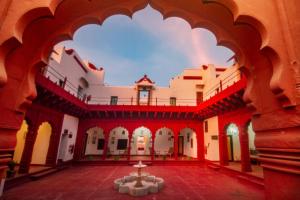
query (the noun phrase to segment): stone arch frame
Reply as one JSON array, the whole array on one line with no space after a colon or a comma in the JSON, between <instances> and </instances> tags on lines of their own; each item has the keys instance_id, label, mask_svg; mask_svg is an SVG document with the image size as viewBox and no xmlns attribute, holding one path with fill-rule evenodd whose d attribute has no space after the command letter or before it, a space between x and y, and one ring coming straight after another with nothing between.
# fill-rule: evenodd
<instances>
[{"instance_id":1,"label":"stone arch frame","mask_svg":"<svg viewBox=\"0 0 300 200\"><path fill-rule=\"evenodd\" d=\"M200 140L199 134L200 134L202 133L197 131L199 130L195 127L187 125L187 126L184 127L180 127L179 130L178 136L180 136L181 135L183 130L185 129L189 129L193 131L195 134L196 139L195 143L197 144L197 156L198 160L202 160L203 159L199 156L205 156L203 155L202 155L202 151L200 151L202 147L202 144L201 146L199 145L201 141Z\"/></svg>"},{"instance_id":2,"label":"stone arch frame","mask_svg":"<svg viewBox=\"0 0 300 200\"><path fill-rule=\"evenodd\" d=\"M127 132L128 142L127 150L128 149L129 151L130 147L129 147L131 143L131 136L129 135L133 134L129 132L131 131L125 126L117 124L115 126L114 124L112 129L112 126L110 128L107 134L108 134L107 142L109 143L110 141L111 135L113 130L118 129L116 128L121 128ZM130 154L130 152L126 153L128 154L127 156L131 155ZM107 155L107 152L106 153Z\"/></svg>"},{"instance_id":3,"label":"stone arch frame","mask_svg":"<svg viewBox=\"0 0 300 200\"><path fill-rule=\"evenodd\" d=\"M52 127L48 150L46 158L46 165L55 166L57 161L58 148L62 126L63 118L63 114L52 110L43 108L39 106L33 106L26 114L25 118L28 122L28 133L26 137L25 144L20 164L19 173L28 173L31 161L33 150L33 146L35 142L37 135L39 127L43 122L48 122Z\"/></svg>"},{"instance_id":4,"label":"stone arch frame","mask_svg":"<svg viewBox=\"0 0 300 200\"><path fill-rule=\"evenodd\" d=\"M223 128L227 139L228 134L227 131L228 127L232 124L235 125L238 130L238 134L237 136L239 144L240 152L241 155L241 146L240 135L242 134L241 131L240 123L239 125L238 123L234 121L231 121L227 123L224 127L225 128ZM226 141L226 150L225 148L223 149L226 153L226 158L227 162L229 162L228 147L227 143L228 144ZM232 151L232 155L234 158L234 151L233 153ZM235 161L233 157L233 160L231 161ZM233 151L235 150L233 149L232 149ZM232 144L233 146L233 143Z\"/></svg>"},{"instance_id":5,"label":"stone arch frame","mask_svg":"<svg viewBox=\"0 0 300 200\"><path fill-rule=\"evenodd\" d=\"M151 149L149 153L151 153L148 155L153 156L153 152L154 138L155 140L154 136L155 134L153 132L153 127L150 125L146 126L148 125L135 125L132 130L132 135L131 133L129 144L130 148L129 151L130 149L129 155L131 155L131 142L133 138L133 136L136 130L140 128L144 128L148 130L150 134L150 137L152 141L152 144L149 140L149 143L151 147L150 147Z\"/></svg>"},{"instance_id":6,"label":"stone arch frame","mask_svg":"<svg viewBox=\"0 0 300 200\"><path fill-rule=\"evenodd\" d=\"M160 130L165 129L170 130L171 132L171 136L173 136L173 151L174 153L172 154L176 153L174 152L175 139L175 135L174 131L172 127L168 127L167 125L164 125L160 126L160 128L157 128L155 132L155 133L152 134L156 136L153 136L153 144L154 142L153 147L155 152L155 142L157 135L158 134Z\"/></svg>"},{"instance_id":7,"label":"stone arch frame","mask_svg":"<svg viewBox=\"0 0 300 200\"><path fill-rule=\"evenodd\" d=\"M38 128L36 132L35 133L33 146L35 145L38 134L38 132L40 128L44 123L48 123L50 125L51 129L51 134L49 140L49 144L47 153L46 158L45 165L54 165L57 163L53 163L52 158L53 155L51 147L52 148L55 146L51 143L53 143L53 140L55 140L55 136L58 136L55 133L57 129L57 128L53 121L51 120L43 120L38 123ZM32 156L34 152L32 152L31 156Z\"/></svg>"},{"instance_id":8,"label":"stone arch frame","mask_svg":"<svg viewBox=\"0 0 300 200\"><path fill-rule=\"evenodd\" d=\"M266 10L259 10L258 15L255 15L255 10L246 10L247 5L243 6L243 2L232 1L228 0L201 0L197 1L207 5L218 4L222 6L232 14L234 24L248 24L258 30L262 39L259 50L260 52L273 55L268 58L271 63L276 63L275 57L279 60L278 65L272 65L272 70L264 73L256 69L247 69L249 66L241 64L244 72L248 78L248 85L245 94L245 99L249 106L258 108L256 114L263 114L267 117L262 117L255 119L255 129L261 131L267 130L269 133L268 140L278 150L271 152L275 154L279 151L285 154L289 155L288 151L282 151L282 149L293 149L299 145L299 143L289 143L289 138L283 137L281 138L287 142L276 143L276 133L272 130L283 130L292 127L286 131L295 136L298 130L298 120L289 123L288 127L281 122L276 124L277 120L270 119L278 113L285 114L279 117L287 120L298 115L299 111L287 111L281 108L282 106L287 107L292 106L300 102L298 95L300 91L295 91L295 77L285 81L283 77L294 77L291 71L296 71L299 66L298 57L295 55L297 50L292 43L291 38L292 26L287 25L282 29L286 28L287 32L280 32L276 29L272 29L278 20L280 26L289 21L281 18L289 18L284 11L284 5L280 1L276 1L276 5L269 5L271 1L267 2L262 2L267 5L262 7L258 0L256 8L268 8L268 12L263 12ZM5 87L7 77L5 71L7 56L24 43L23 36L24 31L28 25L35 19L43 17L53 17L63 0L44 0L42 1L37 1L31 7L25 6L13 13L14 17L6 21L1 19L1 24L6 30L0 30L0 83L3 88L0 100L7 94ZM253 93L259 93L255 86L257 83L254 78L254 74L263 74L258 76L258 80L262 80L262 76L268 74L267 79L262 84L267 92L268 99L261 103ZM13 131L2 128L3 135L9 141L1 146L11 147L15 140ZM2 120L15 125L13 129L17 130L20 125L22 115L15 118L11 117ZM283 172L291 173L290 167L279 168L275 162L272 162L276 170ZM145 0L139 4L142 8L144 3L159 4L159 0ZM130 16L135 10L124 8L122 12L126 13ZM259 138L261 147L268 147L263 138ZM271 85L271 90L277 96L272 96L269 92L267 85ZM103 20L96 18L91 18L90 21L99 22L103 22ZM15 106L3 104L0 101L1 105L11 107L10 111L15 110ZM12 0L4 0L1 5L5 4L9 4ZM267 124L262 123L267 119L271 121ZM6 111L9 114L4 116L11 116L16 115ZM117 10L112 9L105 12L107 13ZM272 106L266 105L266 102L271 102ZM68 39L68 33L63 36ZM271 24L265 22L269 19ZM250 66L255 64L247 62ZM23 83L17 83L20 87ZM274 17L271 21L269 16ZM42 65L44 63L36 62ZM261 62L259 65L264 66ZM277 5L278 9L274 9ZM117 11L121 12L121 8ZM272 13L269 15L264 13ZM29 97L34 97L34 94ZM300 137L296 136L297 140ZM299 173L299 168L296 172ZM32 77L27 79L34 79ZM191 24L197 24L196 22Z\"/></svg>"},{"instance_id":9,"label":"stone arch frame","mask_svg":"<svg viewBox=\"0 0 300 200\"><path fill-rule=\"evenodd\" d=\"M221 123L224 125L219 129L221 130L219 135L220 139L219 146L220 161L221 165L225 165L223 166L229 165L229 159L227 141L227 129L230 124L234 124L237 126L238 130L238 139L240 144L240 148L241 160L240 159L241 167L241 171L244 172L250 172L252 171L250 161L249 145L248 134L245 128L247 124L247 123L252 120L248 118L251 116L242 116L244 117L238 119L232 118L228 119L225 123Z\"/></svg>"},{"instance_id":10,"label":"stone arch frame","mask_svg":"<svg viewBox=\"0 0 300 200\"><path fill-rule=\"evenodd\" d=\"M87 14L81 16L73 19L73 23L65 25L65 29L62 29L54 34L52 39L50 38L43 46L46 48L39 49L40 54L29 63L34 68L42 65L47 62L48 55L53 45L60 41L72 38L75 30L83 25L92 23L101 24L109 17L115 14L123 14L132 17L133 13L143 8L149 4L160 12L166 18L174 16L180 17L188 22L192 28L200 27L207 28L215 34L219 45L227 46L234 51L243 70L248 77L248 91L256 90L251 85L255 84L252 78L252 71L250 65L251 62L247 61L246 57L252 57L247 55L247 51L243 52L240 48L248 48L249 44L245 46L239 44L230 36L230 32L234 34L240 30L231 27L242 27L248 31L253 38L253 43L258 42L256 49L259 51L266 49L267 55L274 55L268 57L269 61L275 58L280 58L272 45L269 45L269 34L263 20L249 14L239 13L239 9L242 5L224 0L220 1L214 1L216 0L192 2L197 8L201 9L210 15L213 9L222 11L220 13L226 13L231 18L226 20L234 24L228 28L228 33L222 31L224 27L214 21L202 16L195 16L195 12L191 14L186 4L174 3L167 1L163 2L156 0L147 0L139 1L133 0L127 5L105 5L108 7L101 9L99 7L100 16L93 13ZM68 5L69 0L55 1L50 4L38 5L34 8L28 10L17 19L14 29L18 34L14 35L7 33L4 38L11 38L16 44L14 48L3 45L4 58L9 57L13 50L26 44L26 31L35 24L42 20L52 20L54 15L58 18L60 8ZM281 82L277 80L279 76L272 76L272 72L268 72L273 79L271 89L275 94L286 93L281 95L280 99L289 99L292 103L293 96L284 90ZM245 92L245 99L248 104L258 109L258 113L262 112L259 104L255 102L256 98L250 97L252 92ZM270 100L273 105L273 109L278 107L274 100L274 96ZM273 72L282 75L282 71L277 73L275 66ZM247 35L248 33L244 32L240 35ZM10 39L3 40L3 44ZM185 8L180 9L179 5ZM6 52L5 49L11 49ZM9 63L5 62L6 66Z\"/></svg>"},{"instance_id":11,"label":"stone arch frame","mask_svg":"<svg viewBox=\"0 0 300 200\"><path fill-rule=\"evenodd\" d=\"M82 151L83 151L83 156L81 157L85 157L86 156L85 152L86 154L86 149L87 145L86 140L87 142L88 135L87 131L91 130L89 129L98 128L102 130L102 131L105 143L107 143L107 138L105 129L98 124L91 124L85 127L84 128L83 130L85 131L83 132L84 134L82 143L84 143ZM78 138L76 141L75 149L76 149L77 143ZM103 153L104 155L104 150ZM78 150L78 147L77 148Z\"/></svg>"}]
</instances>

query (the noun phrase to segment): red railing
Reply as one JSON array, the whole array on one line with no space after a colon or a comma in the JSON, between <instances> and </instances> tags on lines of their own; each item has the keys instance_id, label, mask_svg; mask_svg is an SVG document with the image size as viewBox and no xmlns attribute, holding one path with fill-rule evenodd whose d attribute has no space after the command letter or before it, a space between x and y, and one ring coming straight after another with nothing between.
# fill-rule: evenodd
<instances>
[{"instance_id":1,"label":"red railing","mask_svg":"<svg viewBox=\"0 0 300 200\"><path fill-rule=\"evenodd\" d=\"M234 84L240 80L241 78L241 74L239 70L236 70L234 71L226 76L226 77L221 80L219 80L219 82L212 86L211 87L211 88L204 93L204 99L207 100L211 98L225 89L230 86ZM231 83L233 84L230 84Z\"/></svg>"}]
</instances>

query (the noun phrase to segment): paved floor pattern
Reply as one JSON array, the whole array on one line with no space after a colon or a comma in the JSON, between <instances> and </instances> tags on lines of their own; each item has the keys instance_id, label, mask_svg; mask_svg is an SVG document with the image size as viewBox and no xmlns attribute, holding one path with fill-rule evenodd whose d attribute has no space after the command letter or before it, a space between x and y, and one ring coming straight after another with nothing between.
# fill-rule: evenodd
<instances>
[{"instance_id":1,"label":"paved floor pattern","mask_svg":"<svg viewBox=\"0 0 300 200\"><path fill-rule=\"evenodd\" d=\"M140 198L135 197L131 197L126 194L119 194L113 188L113 180L128 174L135 170L129 166L78 166L57 173L37 181L27 183L6 191L1 199L6 200L128 200L132 199L161 200L250 200L257 200L264 199L264 191L244 181L242 182L235 178L207 168L203 166L151 166L145 169L147 172L165 179L165 188L159 193Z\"/></svg>"}]
</instances>

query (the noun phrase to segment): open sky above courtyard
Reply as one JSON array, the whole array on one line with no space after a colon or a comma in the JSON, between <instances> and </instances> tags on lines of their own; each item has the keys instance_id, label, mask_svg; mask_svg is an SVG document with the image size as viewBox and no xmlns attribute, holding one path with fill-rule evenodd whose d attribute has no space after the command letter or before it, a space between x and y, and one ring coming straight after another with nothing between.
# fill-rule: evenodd
<instances>
[{"instance_id":1,"label":"open sky above courtyard","mask_svg":"<svg viewBox=\"0 0 300 200\"><path fill-rule=\"evenodd\" d=\"M209 30L198 28L192 30L189 24L184 20L180 18L174 17L163 20L162 14L148 6L146 9L136 12L131 20L128 16L118 15L112 16L105 21L102 26L92 25L88 25L81 28L76 32L73 41L66 41L59 44L76 50L84 60L88 60L97 66L105 68L105 83L112 85L134 85L132 84L146 73L157 85L164 86L168 86L171 78L181 73L184 68L192 68L201 66L203 64L214 64L221 67L230 66L233 62L226 62L233 55L232 51L224 47L215 45L217 42L214 35Z\"/></svg>"}]
</instances>

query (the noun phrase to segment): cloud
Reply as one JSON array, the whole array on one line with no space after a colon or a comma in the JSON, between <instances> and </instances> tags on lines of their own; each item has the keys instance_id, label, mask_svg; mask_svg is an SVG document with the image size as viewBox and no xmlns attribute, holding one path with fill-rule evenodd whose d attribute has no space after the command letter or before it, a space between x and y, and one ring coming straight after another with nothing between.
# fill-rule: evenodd
<instances>
[{"instance_id":1,"label":"cloud","mask_svg":"<svg viewBox=\"0 0 300 200\"><path fill-rule=\"evenodd\" d=\"M188 23L182 19L174 17L163 20L163 18L159 12L152 9L152 8L148 7L146 9L136 13L133 17L133 21L137 23L143 29L154 36L161 41L161 44L166 45L166 44L171 48L176 50L186 56L191 64L198 66L202 64L206 64L213 60L206 53L205 48L207 44L205 43L209 42L206 35L203 35L199 29L191 29Z\"/></svg>"},{"instance_id":2,"label":"cloud","mask_svg":"<svg viewBox=\"0 0 300 200\"><path fill-rule=\"evenodd\" d=\"M207 30L198 28L192 30L187 22L180 18L173 17L164 20L160 13L154 10L150 7L147 8L134 14L131 22L128 17L120 16L114 16L105 21L104 25L100 27L95 25L87 26L77 31L73 41L62 44L75 49L84 60L88 60L100 67L104 67L106 74L105 82L115 85L131 85L144 74L148 74L158 85L168 85L169 79L174 76L181 73L184 68L197 67L203 64L215 63L221 65L226 65L225 61L233 55L228 49L216 46L216 41L213 35ZM136 41L138 45L131 43Z\"/></svg>"}]
</instances>

